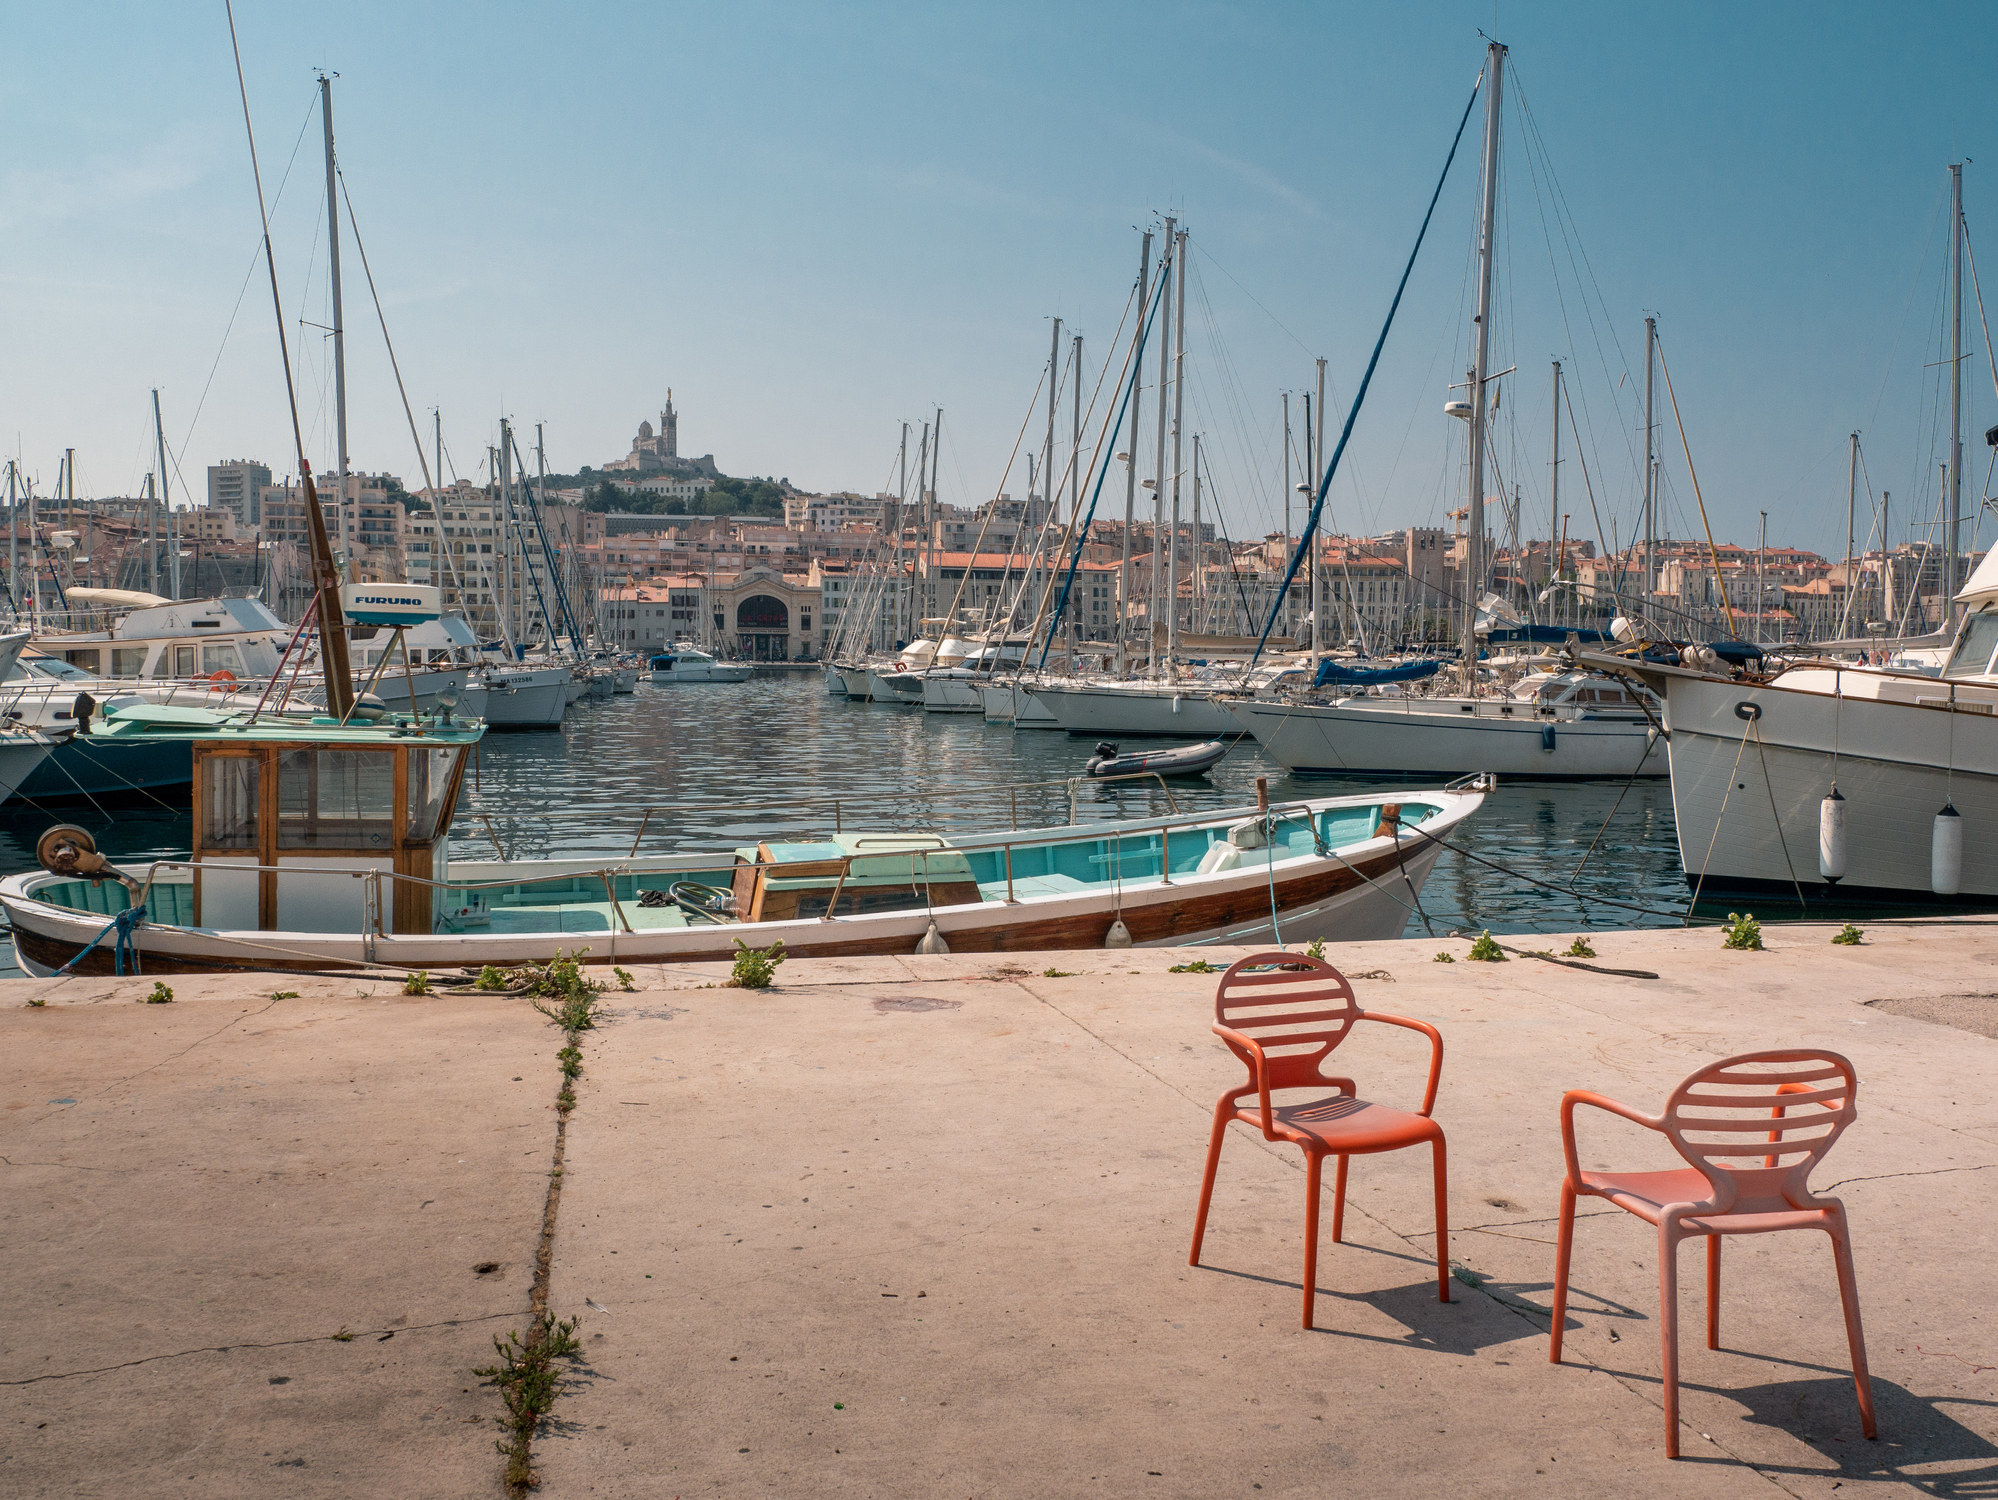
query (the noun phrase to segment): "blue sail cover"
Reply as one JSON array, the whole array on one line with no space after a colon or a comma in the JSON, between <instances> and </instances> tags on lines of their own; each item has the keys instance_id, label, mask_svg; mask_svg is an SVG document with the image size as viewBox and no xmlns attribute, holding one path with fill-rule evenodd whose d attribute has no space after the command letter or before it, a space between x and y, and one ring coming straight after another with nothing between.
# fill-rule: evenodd
<instances>
[{"instance_id":1,"label":"blue sail cover","mask_svg":"<svg viewBox=\"0 0 1998 1500\"><path fill-rule=\"evenodd\" d=\"M1491 644L1531 643L1560 645L1573 636L1583 644L1596 644L1609 643L1613 638L1597 630L1569 627L1523 624L1518 626L1493 629L1486 636Z\"/></svg>"},{"instance_id":2,"label":"blue sail cover","mask_svg":"<svg viewBox=\"0 0 1998 1500\"><path fill-rule=\"evenodd\" d=\"M1385 668L1353 668L1342 665L1326 657L1319 662L1313 686L1320 687L1332 684L1362 686L1420 680L1435 675L1445 663L1439 660L1419 660Z\"/></svg>"}]
</instances>

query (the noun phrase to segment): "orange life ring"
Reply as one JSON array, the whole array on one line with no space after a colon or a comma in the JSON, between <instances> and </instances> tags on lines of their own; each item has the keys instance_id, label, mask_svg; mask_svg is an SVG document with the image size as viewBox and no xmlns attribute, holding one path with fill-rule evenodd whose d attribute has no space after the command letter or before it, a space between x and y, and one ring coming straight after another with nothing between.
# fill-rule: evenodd
<instances>
[{"instance_id":1,"label":"orange life ring","mask_svg":"<svg viewBox=\"0 0 1998 1500\"><path fill-rule=\"evenodd\" d=\"M236 675L228 669L221 669L207 675L206 680L213 682L228 683L232 684L238 681Z\"/></svg>"}]
</instances>

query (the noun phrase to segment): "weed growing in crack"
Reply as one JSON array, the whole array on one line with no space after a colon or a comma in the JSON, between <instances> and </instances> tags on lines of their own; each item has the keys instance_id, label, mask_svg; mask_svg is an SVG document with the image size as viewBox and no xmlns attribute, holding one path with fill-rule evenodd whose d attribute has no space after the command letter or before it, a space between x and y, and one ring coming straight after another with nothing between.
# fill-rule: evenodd
<instances>
[{"instance_id":1,"label":"weed growing in crack","mask_svg":"<svg viewBox=\"0 0 1998 1500\"><path fill-rule=\"evenodd\" d=\"M502 991L509 988L507 975L504 971L494 965L484 965L481 970L474 984L475 989L483 991Z\"/></svg>"},{"instance_id":2,"label":"weed growing in crack","mask_svg":"<svg viewBox=\"0 0 1998 1500\"><path fill-rule=\"evenodd\" d=\"M1565 956L1573 958L1592 958L1597 956L1592 946L1582 936L1578 936L1573 939L1568 949L1564 950Z\"/></svg>"},{"instance_id":3,"label":"weed growing in crack","mask_svg":"<svg viewBox=\"0 0 1998 1500\"><path fill-rule=\"evenodd\" d=\"M145 997L143 1003L154 1004L171 1003L174 998L174 991L161 981L155 981L151 993Z\"/></svg>"},{"instance_id":4,"label":"weed growing in crack","mask_svg":"<svg viewBox=\"0 0 1998 1500\"><path fill-rule=\"evenodd\" d=\"M403 994L409 996L426 996L433 993L430 975L427 971L418 970L407 973L402 989Z\"/></svg>"},{"instance_id":5,"label":"weed growing in crack","mask_svg":"<svg viewBox=\"0 0 1998 1500\"><path fill-rule=\"evenodd\" d=\"M621 990L625 992L632 992L636 991L635 978L631 972L619 966L613 966L613 973Z\"/></svg>"},{"instance_id":6,"label":"weed growing in crack","mask_svg":"<svg viewBox=\"0 0 1998 1500\"><path fill-rule=\"evenodd\" d=\"M785 959L782 940L773 943L771 947L761 950L748 947L739 937L733 940L736 950L731 977L725 986L749 989L766 989L772 984L776 969Z\"/></svg>"},{"instance_id":7,"label":"weed growing in crack","mask_svg":"<svg viewBox=\"0 0 1998 1500\"><path fill-rule=\"evenodd\" d=\"M1489 930L1486 930L1473 942L1468 956L1470 960L1484 962L1507 962L1507 956L1493 938Z\"/></svg>"},{"instance_id":8,"label":"weed growing in crack","mask_svg":"<svg viewBox=\"0 0 1998 1500\"><path fill-rule=\"evenodd\" d=\"M1220 972L1216 966L1203 958L1194 960L1178 965L1170 966L1168 972L1173 973L1194 973L1203 974Z\"/></svg>"},{"instance_id":9,"label":"weed growing in crack","mask_svg":"<svg viewBox=\"0 0 1998 1500\"><path fill-rule=\"evenodd\" d=\"M281 1001L287 999L299 998L299 992L291 991L277 991L272 994L271 998L273 1002Z\"/></svg>"},{"instance_id":10,"label":"weed growing in crack","mask_svg":"<svg viewBox=\"0 0 1998 1500\"><path fill-rule=\"evenodd\" d=\"M1750 914L1729 913L1728 921L1723 926L1725 950L1762 951L1761 924Z\"/></svg>"},{"instance_id":11,"label":"weed growing in crack","mask_svg":"<svg viewBox=\"0 0 1998 1500\"><path fill-rule=\"evenodd\" d=\"M506 1413L497 1419L506 1435L495 1444L506 1460L505 1483L510 1494L521 1496L536 1485L531 1463L531 1443L538 1424L552 1408L562 1380L556 1362L580 1354L580 1343L575 1336L579 1319L556 1320L552 1313L543 1311L531 1323L525 1340L513 1331L493 1337L498 1358L495 1364L476 1369L474 1373L499 1390Z\"/></svg>"},{"instance_id":12,"label":"weed growing in crack","mask_svg":"<svg viewBox=\"0 0 1998 1500\"><path fill-rule=\"evenodd\" d=\"M560 1050L557 1055L564 1077L572 1079L580 1075L582 1054L578 1048L571 1044Z\"/></svg>"},{"instance_id":13,"label":"weed growing in crack","mask_svg":"<svg viewBox=\"0 0 1998 1500\"><path fill-rule=\"evenodd\" d=\"M1839 945L1861 945L1864 941L1864 933L1862 929L1850 923L1846 923L1840 931L1831 938L1831 943Z\"/></svg>"}]
</instances>

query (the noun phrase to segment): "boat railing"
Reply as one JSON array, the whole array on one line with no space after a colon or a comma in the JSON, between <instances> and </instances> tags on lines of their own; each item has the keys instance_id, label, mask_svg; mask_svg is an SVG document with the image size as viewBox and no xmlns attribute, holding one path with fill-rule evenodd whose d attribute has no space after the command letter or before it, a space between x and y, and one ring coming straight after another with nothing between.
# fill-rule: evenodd
<instances>
[{"instance_id":1,"label":"boat railing","mask_svg":"<svg viewBox=\"0 0 1998 1500\"><path fill-rule=\"evenodd\" d=\"M436 890L466 893L516 889L550 882L596 880L604 886L606 900L624 934L635 932L615 888L619 877L636 874L628 860L587 868L482 880L443 880L374 866L335 868L314 865L220 864L180 859L148 860L144 879L129 898L131 907L144 908L162 871L212 872L233 875L270 873L323 879L344 875L363 882L363 936L369 939L385 936L382 885L386 879L392 896L395 881ZM998 851L1006 882L1006 904L1018 904L1012 858L1016 847L1040 849L1062 844L1111 842L1116 883L1123 880L1125 841L1159 838L1160 884L1172 885L1171 834L1175 828L1218 821L1212 813L1184 815L1131 825L1098 826L1065 834L981 844L975 852ZM862 850L841 856L839 877L821 920L831 920L855 862L907 856L920 860L926 898L931 886L929 860L933 854L962 858L966 851L952 845L939 848ZM1306 823L1319 855L1328 847L1318 831L1315 813L1308 803L1272 806L1253 815L1272 824L1295 821ZM760 859L734 862L731 868L782 869L797 862ZM1150 862L1149 849L1140 857Z\"/></svg>"}]
</instances>

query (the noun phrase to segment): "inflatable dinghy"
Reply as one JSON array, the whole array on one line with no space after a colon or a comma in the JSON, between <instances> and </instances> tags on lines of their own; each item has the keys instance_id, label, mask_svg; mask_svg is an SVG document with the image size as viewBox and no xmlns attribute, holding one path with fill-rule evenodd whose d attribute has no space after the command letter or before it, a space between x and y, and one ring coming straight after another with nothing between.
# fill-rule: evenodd
<instances>
[{"instance_id":1,"label":"inflatable dinghy","mask_svg":"<svg viewBox=\"0 0 1998 1500\"><path fill-rule=\"evenodd\" d=\"M1089 777L1110 777L1142 773L1152 773L1168 777L1202 775L1224 757L1228 747L1221 739L1202 743L1121 754L1117 745L1109 742L1099 742L1084 769Z\"/></svg>"}]
</instances>

